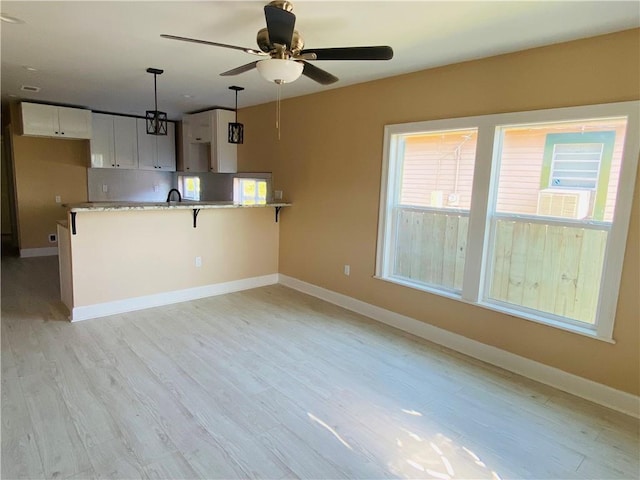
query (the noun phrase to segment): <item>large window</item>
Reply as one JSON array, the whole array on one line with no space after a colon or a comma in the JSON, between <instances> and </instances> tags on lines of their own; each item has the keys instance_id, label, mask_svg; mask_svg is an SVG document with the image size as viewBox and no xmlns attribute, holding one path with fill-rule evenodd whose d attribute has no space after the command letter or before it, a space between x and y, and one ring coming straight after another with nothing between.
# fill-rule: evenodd
<instances>
[{"instance_id":1,"label":"large window","mask_svg":"<svg viewBox=\"0 0 640 480\"><path fill-rule=\"evenodd\" d=\"M638 101L615 104L495 115L387 126L385 130L385 157L376 274L380 278L608 340L611 339L638 156Z\"/></svg>"}]
</instances>

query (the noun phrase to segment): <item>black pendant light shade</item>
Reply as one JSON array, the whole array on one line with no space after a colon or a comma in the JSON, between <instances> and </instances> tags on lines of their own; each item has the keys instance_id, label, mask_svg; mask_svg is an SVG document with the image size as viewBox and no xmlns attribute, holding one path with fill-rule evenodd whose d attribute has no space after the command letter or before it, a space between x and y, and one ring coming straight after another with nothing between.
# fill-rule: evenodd
<instances>
[{"instance_id":1,"label":"black pendant light shade","mask_svg":"<svg viewBox=\"0 0 640 480\"><path fill-rule=\"evenodd\" d=\"M154 90L155 110L146 110L146 133L152 135L167 135L167 116L166 112L159 111L157 107L157 84L156 80L157 76L162 74L164 70L153 68L149 68L145 71L154 75Z\"/></svg>"},{"instance_id":2,"label":"black pendant light shade","mask_svg":"<svg viewBox=\"0 0 640 480\"><path fill-rule=\"evenodd\" d=\"M228 88L235 91L235 122L229 123L228 128L228 143L237 144L243 144L244 130L243 124L237 122L237 99L238 91L244 90L244 87L235 86L231 86Z\"/></svg>"}]
</instances>

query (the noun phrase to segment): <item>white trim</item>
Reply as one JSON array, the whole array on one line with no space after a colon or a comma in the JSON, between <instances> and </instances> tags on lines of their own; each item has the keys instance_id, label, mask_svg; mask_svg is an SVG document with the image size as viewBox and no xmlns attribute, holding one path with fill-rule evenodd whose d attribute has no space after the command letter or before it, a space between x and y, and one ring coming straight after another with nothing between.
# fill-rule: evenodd
<instances>
[{"instance_id":1,"label":"white trim","mask_svg":"<svg viewBox=\"0 0 640 480\"><path fill-rule=\"evenodd\" d=\"M50 256L54 256L58 255L58 247L45 247L41 248L34 248L20 249L20 257L23 258L35 257Z\"/></svg>"},{"instance_id":2,"label":"white trim","mask_svg":"<svg viewBox=\"0 0 640 480\"><path fill-rule=\"evenodd\" d=\"M580 397L640 419L640 397L610 387L558 369L482 343L417 320L297 279L280 273L279 283L290 288L313 296L438 344L472 357Z\"/></svg>"},{"instance_id":3,"label":"white trim","mask_svg":"<svg viewBox=\"0 0 640 480\"><path fill-rule=\"evenodd\" d=\"M221 283L150 295L85 306L74 307L71 314L71 321L73 322L123 313L171 304L246 290L271 285L278 283L278 274L270 274L265 276L254 277Z\"/></svg>"}]
</instances>

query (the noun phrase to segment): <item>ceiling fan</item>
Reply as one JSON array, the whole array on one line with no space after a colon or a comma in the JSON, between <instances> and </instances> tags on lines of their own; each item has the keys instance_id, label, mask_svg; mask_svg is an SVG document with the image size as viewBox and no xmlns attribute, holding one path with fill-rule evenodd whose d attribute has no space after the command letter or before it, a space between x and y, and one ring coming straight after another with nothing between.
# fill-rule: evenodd
<instances>
[{"instance_id":1,"label":"ceiling fan","mask_svg":"<svg viewBox=\"0 0 640 480\"><path fill-rule=\"evenodd\" d=\"M393 49L388 46L372 46L308 49L304 49L304 40L295 27L296 16L292 12L293 6L291 2L284 0L274 0L264 7L265 18L267 27L258 31L257 40L259 50L237 46L190 38L166 34L160 36L164 38L239 50L264 58L219 74L223 76L237 75L256 68L265 79L279 84L292 82L303 75L323 85L327 85L337 82L338 78L328 72L313 65L309 61L320 60L390 60L393 56Z\"/></svg>"}]
</instances>

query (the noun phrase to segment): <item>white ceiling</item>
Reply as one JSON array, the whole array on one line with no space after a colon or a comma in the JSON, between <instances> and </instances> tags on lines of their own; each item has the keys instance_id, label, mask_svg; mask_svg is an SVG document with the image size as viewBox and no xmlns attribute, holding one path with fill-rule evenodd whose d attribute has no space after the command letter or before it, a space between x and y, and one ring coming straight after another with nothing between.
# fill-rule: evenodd
<instances>
[{"instance_id":1,"label":"white ceiling","mask_svg":"<svg viewBox=\"0 0 640 480\"><path fill-rule=\"evenodd\" d=\"M266 1L95 2L91 1L3 1L1 5L2 13L24 20L23 24L1 23L1 92L3 101L19 99L83 106L96 110L141 115L153 106L153 76L145 71L149 66L164 69L165 73L158 77L158 107L177 120L182 114L215 106L234 107L234 95L228 86L237 85L247 88L239 94L239 108L275 100L278 87L263 80L255 70L233 77L220 77L219 73L253 61L257 58L240 51L162 39L159 35L165 33L254 48L256 32L265 25L263 10ZM282 98L297 96L442 65L627 29L640 26L640 3L636 1L562 2L536 1L465 2L397 1L317 1L294 0L294 12L297 17L296 29L302 34L307 48L373 45L391 45L396 53L391 61L319 61L314 64L340 77L340 81L330 87L322 86L305 77L282 87ZM39 94L20 91L22 84L41 87Z\"/></svg>"}]
</instances>

